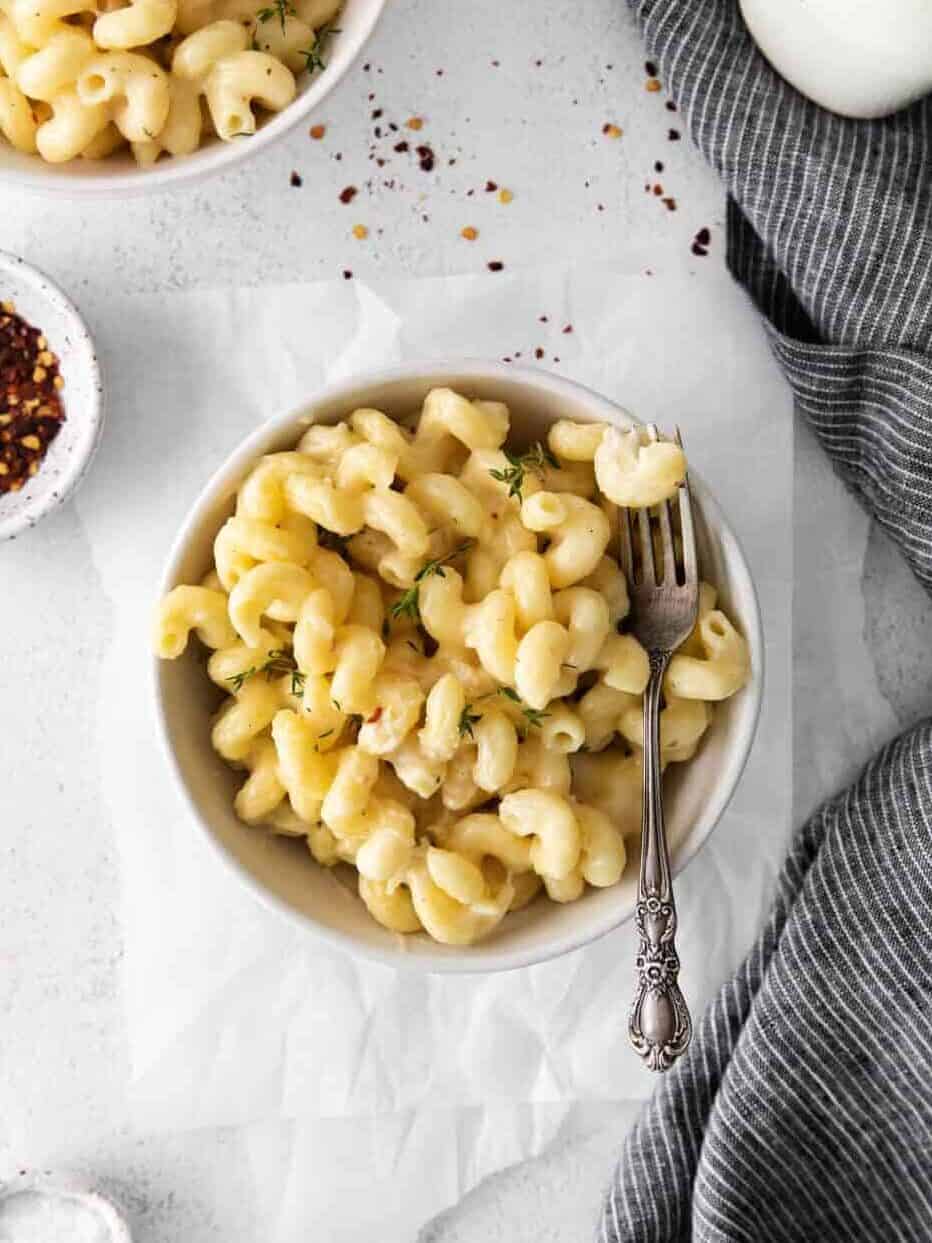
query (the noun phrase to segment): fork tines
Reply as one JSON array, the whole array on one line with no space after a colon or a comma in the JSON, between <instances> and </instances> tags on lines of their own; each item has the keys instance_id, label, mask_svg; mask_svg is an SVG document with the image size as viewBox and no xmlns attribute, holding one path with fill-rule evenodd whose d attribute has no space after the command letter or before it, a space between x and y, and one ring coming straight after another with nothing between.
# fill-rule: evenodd
<instances>
[{"instance_id":1,"label":"fork tines","mask_svg":"<svg viewBox=\"0 0 932 1243\"><path fill-rule=\"evenodd\" d=\"M688 476L678 489L679 538L681 557L677 558L677 542L670 500L665 500L651 510L644 508L633 511L621 507L619 517L619 538L621 563L631 586L636 584L692 587L697 583L698 573ZM654 521L659 532L662 575L658 579ZM660 439L656 426L649 423L645 428L652 442ZM682 439L678 427L675 436L676 442L682 449ZM632 530L632 513L636 515L637 537Z\"/></svg>"}]
</instances>

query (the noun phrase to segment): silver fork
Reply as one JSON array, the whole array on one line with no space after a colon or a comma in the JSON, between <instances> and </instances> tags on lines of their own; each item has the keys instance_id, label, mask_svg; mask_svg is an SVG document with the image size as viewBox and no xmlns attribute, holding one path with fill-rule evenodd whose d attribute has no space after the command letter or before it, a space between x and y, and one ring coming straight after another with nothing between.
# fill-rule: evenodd
<instances>
[{"instance_id":1,"label":"silver fork","mask_svg":"<svg viewBox=\"0 0 932 1243\"><path fill-rule=\"evenodd\" d=\"M632 1045L652 1071L667 1070L688 1046L691 1036L691 1018L678 984L679 960L675 946L676 918L662 805L659 730L661 684L673 651L686 639L695 625L698 609L698 569L688 480L678 490L683 562L678 575L669 501L657 506L662 552L662 578L658 578L648 509L636 510L640 553L640 572L636 575L631 511L620 509L620 558L629 583L632 607L630 629L649 655L650 677L644 696L642 843L636 914L639 947L636 961L637 987L629 1015L629 1035ZM646 426L651 440L659 439L655 425Z\"/></svg>"}]
</instances>

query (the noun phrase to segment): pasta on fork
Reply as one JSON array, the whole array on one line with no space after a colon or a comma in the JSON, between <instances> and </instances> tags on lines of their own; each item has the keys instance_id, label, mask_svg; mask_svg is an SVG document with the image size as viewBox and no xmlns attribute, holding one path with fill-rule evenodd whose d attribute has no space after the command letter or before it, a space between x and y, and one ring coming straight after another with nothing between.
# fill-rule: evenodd
<instances>
[{"instance_id":1,"label":"pasta on fork","mask_svg":"<svg viewBox=\"0 0 932 1243\"><path fill-rule=\"evenodd\" d=\"M629 604L625 576L608 551L619 505L650 506L674 492L686 470L676 445L647 446L639 431L561 421L551 427L548 442L521 451L508 446L509 414L505 406L434 388L416 419L396 423L378 410L357 410L336 426L311 425L293 450L266 455L254 464L238 491L236 508L215 537L214 568L201 583L177 586L160 602L155 627L155 651L168 660L183 654L192 631L210 652L206 673L225 694L213 724L212 744L226 762L244 773L234 808L244 823L304 840L320 866L354 866L359 896L377 922L398 933L425 932L445 944L473 944L541 893L562 904L619 881L626 865L626 838L640 830L642 697L648 678L648 656L624 626ZM670 663L660 724L663 764L688 763L699 747L717 702L737 692L750 675L748 646L704 583L696 628Z\"/></svg>"}]
</instances>

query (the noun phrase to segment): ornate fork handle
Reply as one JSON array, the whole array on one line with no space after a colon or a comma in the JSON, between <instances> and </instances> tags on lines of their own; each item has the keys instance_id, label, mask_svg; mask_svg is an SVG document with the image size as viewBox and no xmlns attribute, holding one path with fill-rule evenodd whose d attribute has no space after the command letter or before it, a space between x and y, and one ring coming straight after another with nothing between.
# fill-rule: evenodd
<instances>
[{"instance_id":1,"label":"ornate fork handle","mask_svg":"<svg viewBox=\"0 0 932 1243\"><path fill-rule=\"evenodd\" d=\"M637 989L629 1015L629 1035L632 1045L653 1071L667 1070L685 1050L691 1038L691 1018L678 984L679 962L675 947L676 917L662 807L659 732L660 695L662 680L672 653L655 650L649 654L651 675L644 697L644 757L641 858L636 916L639 945L636 962Z\"/></svg>"}]
</instances>

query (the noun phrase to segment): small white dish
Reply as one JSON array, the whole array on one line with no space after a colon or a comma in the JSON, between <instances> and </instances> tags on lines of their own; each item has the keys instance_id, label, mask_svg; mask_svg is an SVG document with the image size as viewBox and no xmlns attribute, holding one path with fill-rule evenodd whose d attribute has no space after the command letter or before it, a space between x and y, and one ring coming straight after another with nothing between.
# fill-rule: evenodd
<instances>
[{"instance_id":1,"label":"small white dish","mask_svg":"<svg viewBox=\"0 0 932 1243\"><path fill-rule=\"evenodd\" d=\"M103 1243L132 1243L129 1226L114 1205L83 1179L71 1173L44 1171L39 1173L25 1172L0 1185L0 1242L9 1239L16 1243L21 1239L26 1243Z\"/></svg>"},{"instance_id":2,"label":"small white dish","mask_svg":"<svg viewBox=\"0 0 932 1243\"><path fill-rule=\"evenodd\" d=\"M618 886L589 890L580 900L563 905L540 900L508 916L488 939L468 948L443 945L423 934L401 937L376 924L357 895L315 862L302 841L268 834L239 822L232 807L240 778L212 750L209 727L219 699L217 689L206 676L202 653L194 641L180 660L152 662L157 728L181 796L214 853L255 894L303 928L348 951L400 968L449 973L498 971L529 965L570 952L614 929L632 916L636 900L636 868L630 863ZM510 407L513 437L518 443L545 440L549 425L560 417L630 426L636 421L616 404L584 387L545 372L493 362L471 361L404 365L330 385L297 410L269 420L242 443L214 475L195 502L174 544L161 584L152 584L159 597L181 582L197 582L212 568L214 535L233 510L237 488L258 457L293 446L311 422L335 423L358 407L375 407L397 417L418 409L430 388L447 385L468 395L503 401ZM737 695L719 706L695 760L675 768L665 784L665 810L675 872L680 872L712 832L735 790L754 740L762 696L764 647L758 603L750 572L740 545L700 477L690 471L701 573L718 588L723 606L750 643L752 679Z\"/></svg>"},{"instance_id":3,"label":"small white dish","mask_svg":"<svg viewBox=\"0 0 932 1243\"><path fill-rule=\"evenodd\" d=\"M339 30L327 44L327 68L311 77L305 76L299 81L296 99L280 113L264 116L255 134L228 142L209 140L192 155L160 159L152 168L139 168L131 154L121 153L100 161L77 159L61 165L47 164L38 156L17 152L0 138L0 181L46 194L57 193L71 197L122 197L159 191L186 182L198 181L215 172L225 171L268 147L271 143L307 119L310 113L326 98L351 68L375 27L388 0L347 0L337 19Z\"/></svg>"},{"instance_id":4,"label":"small white dish","mask_svg":"<svg viewBox=\"0 0 932 1243\"><path fill-rule=\"evenodd\" d=\"M830 111L853 118L879 118L900 110L932 90L932 4L923 0L740 0L741 12L755 41L775 69L795 88Z\"/></svg>"},{"instance_id":5,"label":"small white dish","mask_svg":"<svg viewBox=\"0 0 932 1243\"><path fill-rule=\"evenodd\" d=\"M51 443L36 475L30 478L19 492L0 493L0 540L11 538L32 526L71 495L84 476L99 442L104 414L102 381L94 345L85 323L72 303L47 276L21 259L0 250L0 303L13 302L17 314L47 337L50 350L57 356L64 385L60 393L66 416L59 432Z\"/></svg>"}]
</instances>

